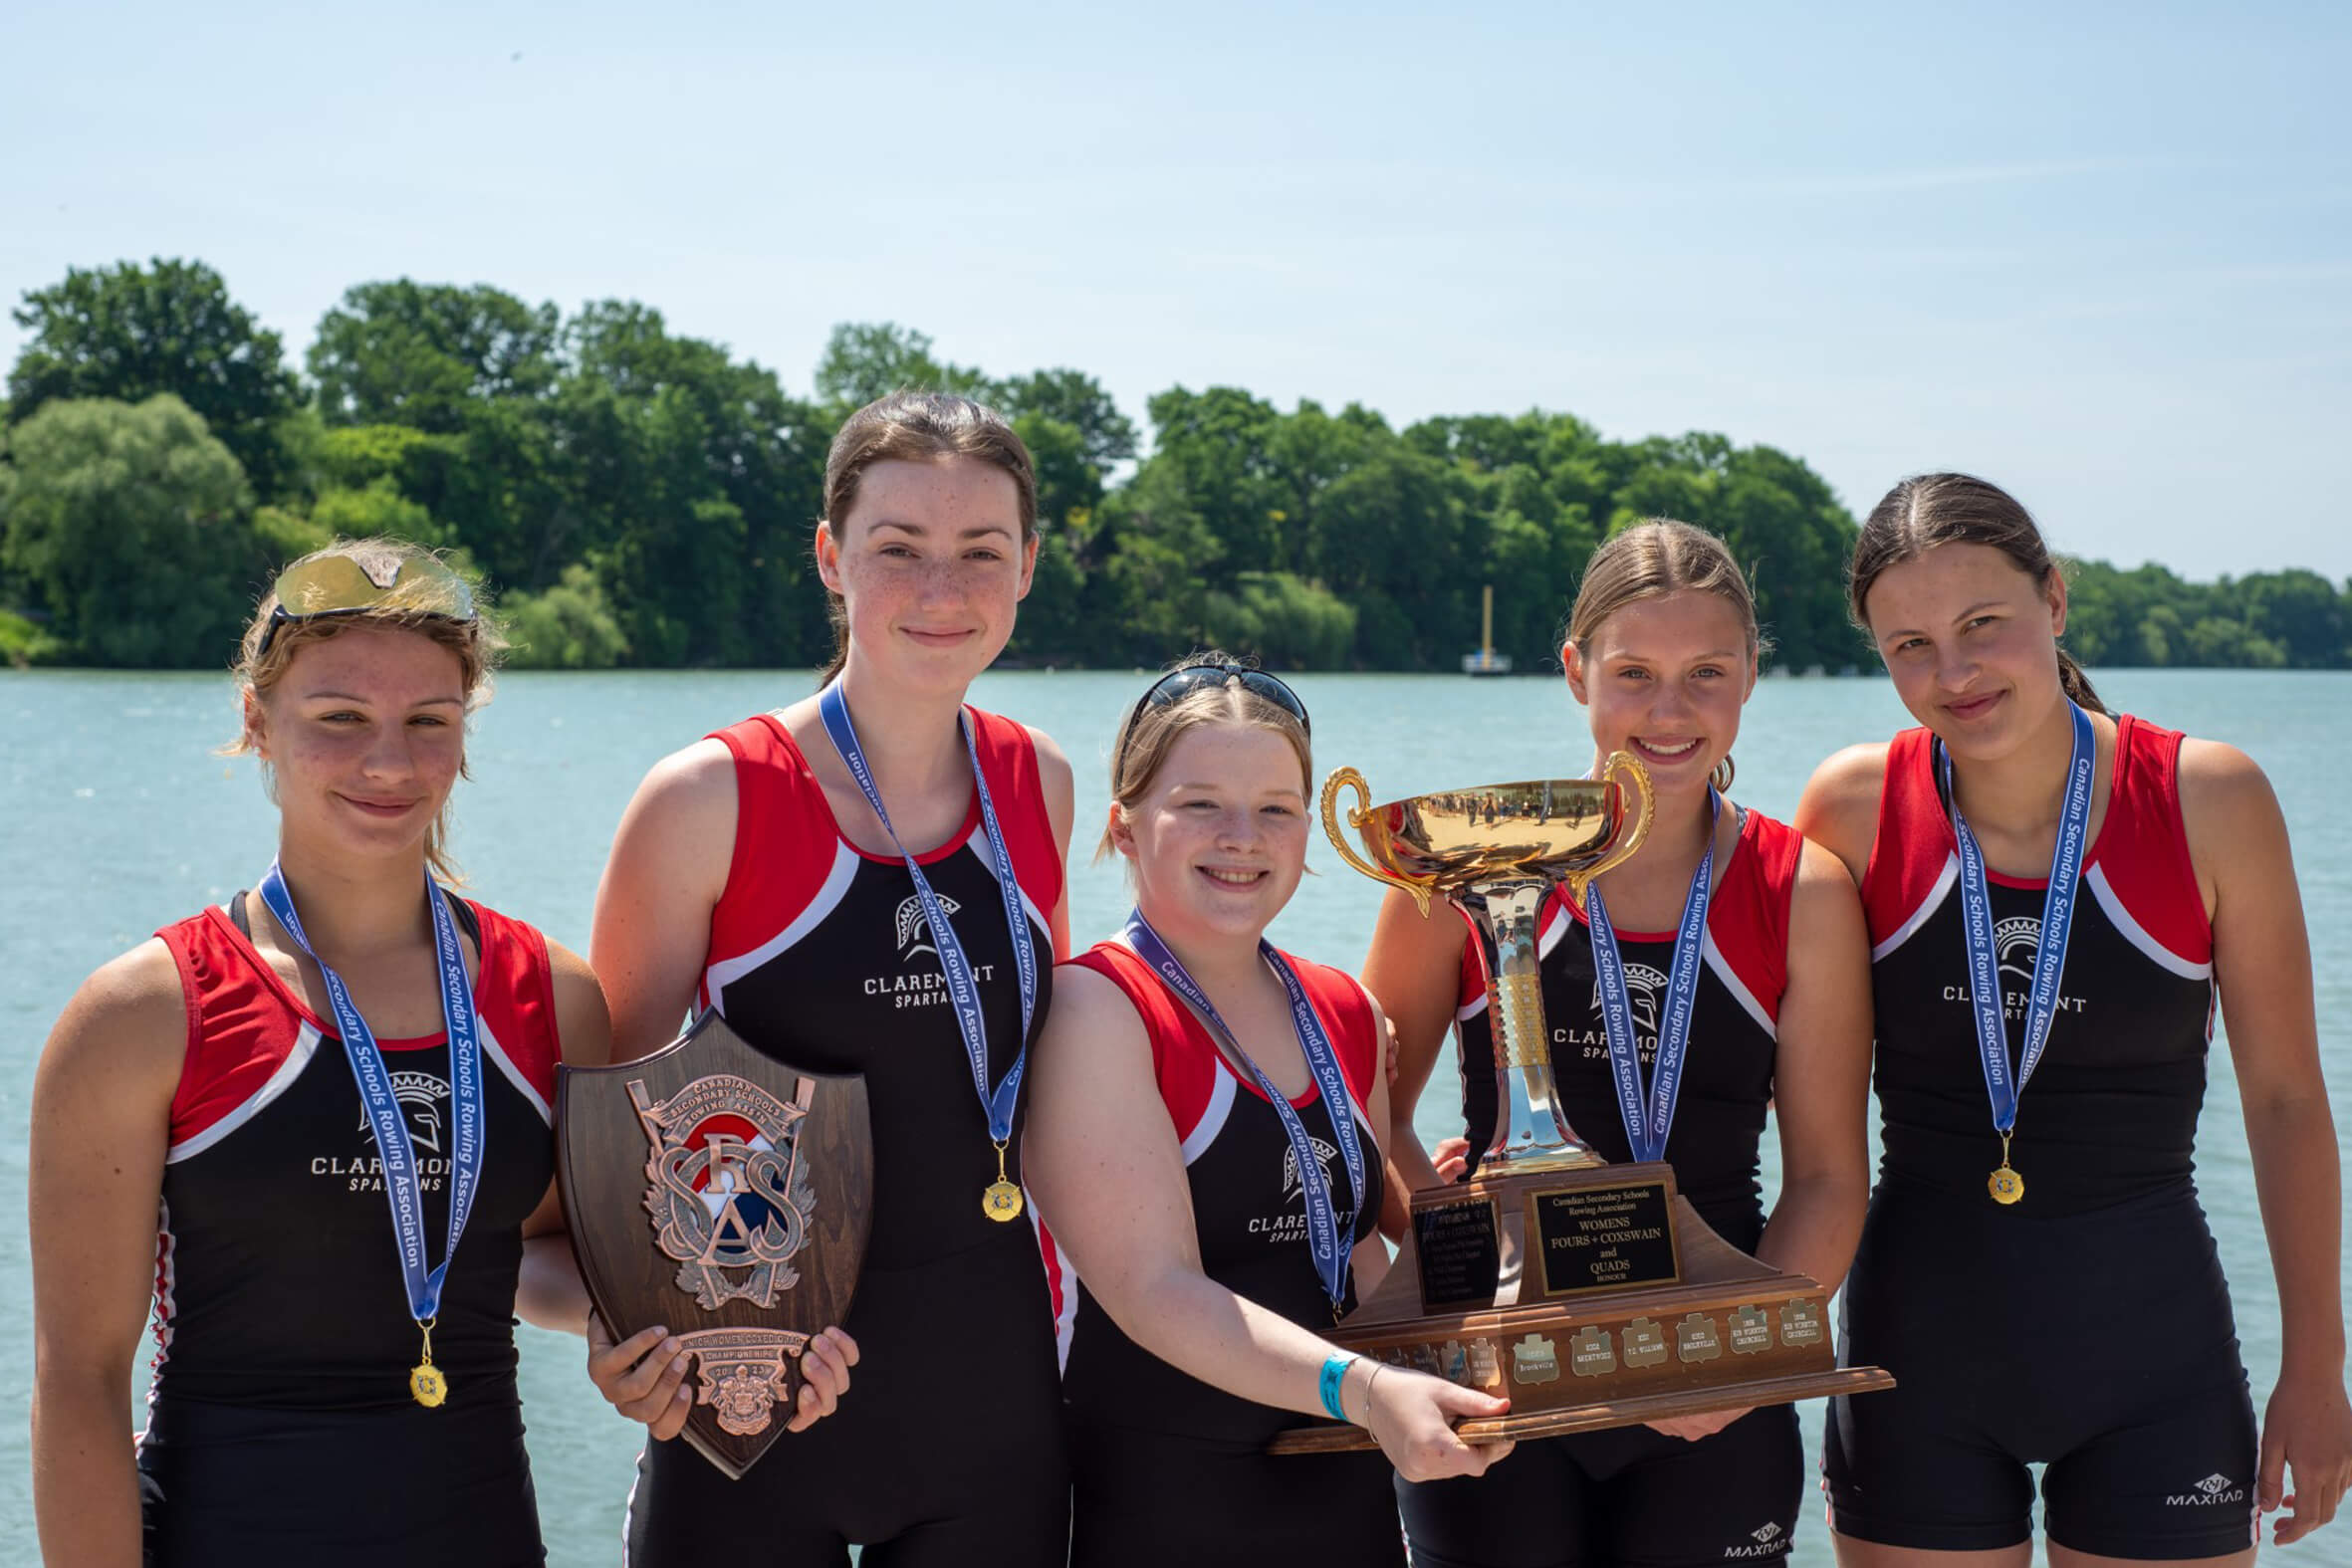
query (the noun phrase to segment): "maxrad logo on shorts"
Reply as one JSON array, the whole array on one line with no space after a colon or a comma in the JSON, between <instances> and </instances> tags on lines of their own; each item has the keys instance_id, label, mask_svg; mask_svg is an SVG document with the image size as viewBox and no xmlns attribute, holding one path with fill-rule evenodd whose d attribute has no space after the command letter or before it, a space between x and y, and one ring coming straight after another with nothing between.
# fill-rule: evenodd
<instances>
[{"instance_id":1,"label":"maxrad logo on shorts","mask_svg":"<svg viewBox=\"0 0 2352 1568\"><path fill-rule=\"evenodd\" d=\"M2205 1506L2243 1502L2246 1498L2244 1486L2234 1484L2227 1477L2217 1472L2195 1483L2194 1487L2190 1492L2166 1495L2165 1502L2171 1506Z\"/></svg>"},{"instance_id":2,"label":"maxrad logo on shorts","mask_svg":"<svg viewBox=\"0 0 2352 1568\"><path fill-rule=\"evenodd\" d=\"M1787 1550L1788 1542L1784 1531L1776 1522L1768 1521L1750 1533L1755 1544L1726 1547L1724 1555L1730 1559L1746 1559L1779 1555Z\"/></svg>"}]
</instances>

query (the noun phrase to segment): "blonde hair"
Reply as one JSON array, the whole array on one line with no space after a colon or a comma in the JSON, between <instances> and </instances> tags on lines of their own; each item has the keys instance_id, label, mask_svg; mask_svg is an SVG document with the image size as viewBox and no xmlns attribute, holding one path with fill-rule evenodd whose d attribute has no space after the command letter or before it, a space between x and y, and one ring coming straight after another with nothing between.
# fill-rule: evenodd
<instances>
[{"instance_id":1,"label":"blonde hair","mask_svg":"<svg viewBox=\"0 0 2352 1568\"><path fill-rule=\"evenodd\" d=\"M476 618L464 621L393 604L278 622L279 601L274 587L264 594L243 635L232 670L241 702L265 700L303 648L328 641L354 625L387 626L416 633L453 652L460 659L467 720L492 697L494 671L507 644L484 602L485 592L480 583L468 581L475 598ZM340 541L289 563L285 570L335 557L353 560L374 581L391 581L406 560L439 559L436 553L409 542L379 537ZM424 853L427 866L439 881L462 886L464 874L447 852L451 807L446 798L425 836ZM219 753L229 756L258 754L249 723ZM265 788L276 801L275 780L264 760ZM471 777L461 755L460 777Z\"/></svg>"},{"instance_id":2,"label":"blonde hair","mask_svg":"<svg viewBox=\"0 0 2352 1568\"><path fill-rule=\"evenodd\" d=\"M1602 545L1588 560L1569 617L1563 647L1572 645L1580 656L1590 657L1591 645L1608 618L1626 605L1683 591L1708 592L1728 602L1740 616L1751 662L1759 661L1770 648L1760 629L1752 587L1726 544L1713 533L1673 519L1651 518L1625 530ZM1729 789L1736 771L1728 754L1714 772L1717 789Z\"/></svg>"},{"instance_id":3,"label":"blonde hair","mask_svg":"<svg viewBox=\"0 0 2352 1568\"><path fill-rule=\"evenodd\" d=\"M1113 744L1112 806L1123 817L1131 816L1149 792L1179 738L1191 728L1211 724L1234 724L1277 732L1289 742L1300 764L1303 786L1310 791L1314 775L1309 737L1297 717L1277 703L1251 689L1236 675L1223 682L1196 688L1165 704L1138 702L1121 725ZM1236 662L1220 651L1198 653L1167 668L1163 675L1202 665L1223 666ZM1113 839L1107 821L1093 858L1098 861L1114 851Z\"/></svg>"}]
</instances>

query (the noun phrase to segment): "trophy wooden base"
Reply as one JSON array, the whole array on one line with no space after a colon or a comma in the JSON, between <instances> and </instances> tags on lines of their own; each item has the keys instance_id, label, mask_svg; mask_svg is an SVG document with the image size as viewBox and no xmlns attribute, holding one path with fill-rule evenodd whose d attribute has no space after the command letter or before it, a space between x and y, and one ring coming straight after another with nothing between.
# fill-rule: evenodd
<instances>
[{"instance_id":1,"label":"trophy wooden base","mask_svg":"<svg viewBox=\"0 0 2352 1568\"><path fill-rule=\"evenodd\" d=\"M1349 1350L1511 1399L1509 1416L1465 1423L1459 1432L1471 1442L1555 1436L1700 1413L1892 1388L1894 1379L1878 1367L1838 1368L1828 1326L1828 1291L1804 1275L1780 1273L1723 1240L1677 1192L1671 1168L1661 1163L1503 1174L1414 1195L1411 1232L1382 1285L1325 1337ZM1283 1434L1272 1446L1275 1453L1320 1453L1374 1446L1360 1427L1321 1423Z\"/></svg>"}]
</instances>

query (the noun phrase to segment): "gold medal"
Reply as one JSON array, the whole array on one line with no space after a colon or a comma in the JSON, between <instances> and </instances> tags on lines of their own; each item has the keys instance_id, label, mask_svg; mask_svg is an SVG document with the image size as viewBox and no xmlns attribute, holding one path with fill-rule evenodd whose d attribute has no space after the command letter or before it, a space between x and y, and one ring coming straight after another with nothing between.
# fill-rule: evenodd
<instances>
[{"instance_id":1,"label":"gold medal","mask_svg":"<svg viewBox=\"0 0 2352 1568\"><path fill-rule=\"evenodd\" d=\"M419 1323L423 1333L423 1348L421 1361L409 1374L409 1389L415 1402L427 1408L438 1408L447 1398L448 1386L446 1376L432 1364L430 1344L433 1320L427 1319Z\"/></svg>"},{"instance_id":2,"label":"gold medal","mask_svg":"<svg viewBox=\"0 0 2352 1568\"><path fill-rule=\"evenodd\" d=\"M999 1177L983 1191L983 1212L992 1222L1007 1223L1019 1218L1025 1206L1021 1188L1009 1180L1006 1169L1006 1145L1001 1142L995 1145L999 1163Z\"/></svg>"},{"instance_id":3,"label":"gold medal","mask_svg":"<svg viewBox=\"0 0 2352 1568\"><path fill-rule=\"evenodd\" d=\"M2004 1206L2017 1204L2023 1196L2024 1186L2021 1176L2010 1167L2008 1159L2009 1134L2002 1134L2001 1165L1989 1176L1988 1189L1994 1201Z\"/></svg>"}]
</instances>

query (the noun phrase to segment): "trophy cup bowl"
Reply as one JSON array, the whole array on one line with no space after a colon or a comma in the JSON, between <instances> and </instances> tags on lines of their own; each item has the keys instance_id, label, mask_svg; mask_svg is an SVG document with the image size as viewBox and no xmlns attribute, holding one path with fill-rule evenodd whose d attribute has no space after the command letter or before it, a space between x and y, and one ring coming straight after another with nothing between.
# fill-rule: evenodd
<instances>
[{"instance_id":1,"label":"trophy cup bowl","mask_svg":"<svg viewBox=\"0 0 2352 1568\"><path fill-rule=\"evenodd\" d=\"M1542 1012L1536 942L1543 900L1555 884L1580 906L1589 882L1634 854L1646 836L1654 807L1648 771L1639 759L1620 751L1607 757L1598 779L1532 781L1427 793L1373 806L1363 776L1345 767L1327 779L1320 801L1323 826L1343 859L1361 873L1406 891L1426 917L1433 897L1444 896L1468 914L1483 947L1497 1044L1498 1113L1495 1136L1478 1161L1482 1174L1587 1168L1603 1163L1576 1135L1558 1104ZM1338 823L1339 794L1352 788L1360 803L1347 816L1362 848L1353 847Z\"/></svg>"},{"instance_id":2,"label":"trophy cup bowl","mask_svg":"<svg viewBox=\"0 0 2352 1568\"><path fill-rule=\"evenodd\" d=\"M1381 1284L1328 1334L1339 1346L1512 1400L1510 1414L1461 1424L1466 1442L1555 1436L1718 1410L1884 1389L1894 1380L1877 1366L1838 1367L1827 1323L1828 1289L1801 1274L1779 1272L1722 1239L1681 1194L1666 1163L1607 1164L1575 1135L1558 1103L1542 1007L1535 938L1543 901L1555 885L1579 906L1591 881L1634 854L1653 813L1648 772L1636 757L1610 755L1596 780L1530 782L1428 793L1373 806L1362 776L1344 767L1327 780L1320 802L1325 828L1344 859L1359 871L1412 896L1426 917L1433 899L1444 896L1468 915L1484 951L1499 1091L1495 1133L1473 1172L1459 1183L1412 1193L1399 1252ZM1280 1434L1274 1453L1318 1453L1371 1446L1360 1428L1318 1422ZM1339 822L1339 795L1354 790L1353 844Z\"/></svg>"}]
</instances>

